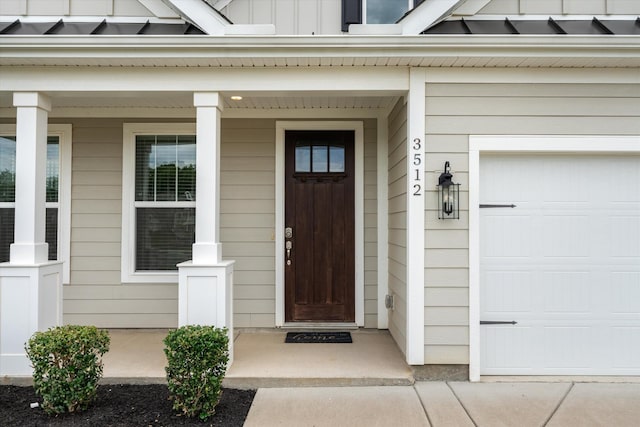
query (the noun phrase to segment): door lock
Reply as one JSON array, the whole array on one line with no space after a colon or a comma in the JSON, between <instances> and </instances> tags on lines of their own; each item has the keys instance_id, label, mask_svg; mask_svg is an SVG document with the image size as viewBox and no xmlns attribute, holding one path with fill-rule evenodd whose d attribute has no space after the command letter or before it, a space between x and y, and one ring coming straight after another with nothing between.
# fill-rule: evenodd
<instances>
[{"instance_id":1,"label":"door lock","mask_svg":"<svg viewBox=\"0 0 640 427\"><path fill-rule=\"evenodd\" d=\"M285 245L287 260L286 262L289 267L291 264L290 255L291 257L292 242L290 241L286 241Z\"/></svg>"},{"instance_id":2,"label":"door lock","mask_svg":"<svg viewBox=\"0 0 640 427\"><path fill-rule=\"evenodd\" d=\"M291 227L286 227L285 230L285 238L287 239L291 239L293 236L293 232Z\"/></svg>"}]
</instances>

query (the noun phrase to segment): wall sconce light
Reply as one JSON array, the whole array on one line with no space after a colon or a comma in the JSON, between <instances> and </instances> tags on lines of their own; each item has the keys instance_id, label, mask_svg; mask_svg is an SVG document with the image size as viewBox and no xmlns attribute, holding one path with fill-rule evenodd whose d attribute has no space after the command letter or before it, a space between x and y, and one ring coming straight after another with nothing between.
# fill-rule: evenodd
<instances>
[{"instance_id":1,"label":"wall sconce light","mask_svg":"<svg viewBox=\"0 0 640 427\"><path fill-rule=\"evenodd\" d=\"M450 165L449 161L446 161L444 167L444 172L439 176L438 191L438 204L439 208L438 217L440 219L459 219L459 188L460 184L457 184L452 181L453 176L450 172Z\"/></svg>"}]
</instances>

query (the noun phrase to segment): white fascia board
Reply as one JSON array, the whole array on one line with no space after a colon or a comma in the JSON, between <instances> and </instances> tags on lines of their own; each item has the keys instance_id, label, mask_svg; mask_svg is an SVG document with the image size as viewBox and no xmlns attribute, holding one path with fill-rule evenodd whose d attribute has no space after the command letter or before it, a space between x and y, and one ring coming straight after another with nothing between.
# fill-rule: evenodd
<instances>
[{"instance_id":1,"label":"white fascia board","mask_svg":"<svg viewBox=\"0 0 640 427\"><path fill-rule=\"evenodd\" d=\"M453 10L466 2L466 0L426 0L415 8L398 22L402 27L402 34L409 35L419 34L427 28L439 22L450 15Z\"/></svg>"},{"instance_id":2,"label":"white fascia board","mask_svg":"<svg viewBox=\"0 0 640 427\"><path fill-rule=\"evenodd\" d=\"M471 16L477 13L489 3L492 1L490 0L468 0L460 5L452 11L452 15L467 16Z\"/></svg>"},{"instance_id":3,"label":"white fascia board","mask_svg":"<svg viewBox=\"0 0 640 427\"><path fill-rule=\"evenodd\" d=\"M191 22L210 35L224 35L226 26L231 24L211 6L202 0L163 0L168 4Z\"/></svg>"},{"instance_id":4,"label":"white fascia board","mask_svg":"<svg viewBox=\"0 0 640 427\"><path fill-rule=\"evenodd\" d=\"M247 25L230 24L225 26L225 35L276 35L275 25L271 24Z\"/></svg>"},{"instance_id":5,"label":"white fascia board","mask_svg":"<svg viewBox=\"0 0 640 427\"><path fill-rule=\"evenodd\" d=\"M179 18L179 15L172 9L163 2L163 0L138 0L142 5L158 18Z\"/></svg>"},{"instance_id":6,"label":"white fascia board","mask_svg":"<svg viewBox=\"0 0 640 427\"><path fill-rule=\"evenodd\" d=\"M398 35L402 34L402 26L398 24L350 24L348 30L349 34L356 35Z\"/></svg>"}]
</instances>

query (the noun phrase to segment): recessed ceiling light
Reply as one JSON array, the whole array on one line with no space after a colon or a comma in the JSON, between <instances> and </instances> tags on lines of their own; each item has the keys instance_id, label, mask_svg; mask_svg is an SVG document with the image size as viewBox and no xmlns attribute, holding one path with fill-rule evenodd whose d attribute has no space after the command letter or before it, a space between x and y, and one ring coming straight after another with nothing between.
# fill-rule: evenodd
<instances>
[{"instance_id":1,"label":"recessed ceiling light","mask_svg":"<svg viewBox=\"0 0 640 427\"><path fill-rule=\"evenodd\" d=\"M230 99L235 101L239 101L243 99L243 97L242 96L234 95L235 96L231 96Z\"/></svg>"}]
</instances>

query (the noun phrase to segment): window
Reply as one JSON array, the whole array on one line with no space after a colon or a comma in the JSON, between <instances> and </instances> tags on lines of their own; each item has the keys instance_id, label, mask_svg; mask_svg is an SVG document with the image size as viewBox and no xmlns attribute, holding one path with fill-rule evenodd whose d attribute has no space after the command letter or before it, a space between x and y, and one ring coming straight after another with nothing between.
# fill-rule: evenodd
<instances>
[{"instance_id":1,"label":"window","mask_svg":"<svg viewBox=\"0 0 640 427\"><path fill-rule=\"evenodd\" d=\"M295 149L295 173L345 173L345 149L344 145L309 144L303 143L299 143Z\"/></svg>"},{"instance_id":2,"label":"window","mask_svg":"<svg viewBox=\"0 0 640 427\"><path fill-rule=\"evenodd\" d=\"M123 220L123 282L177 282L177 264L191 259L195 233L195 206L196 148L195 129L188 125L139 125L125 124L123 202L125 216Z\"/></svg>"},{"instance_id":3,"label":"window","mask_svg":"<svg viewBox=\"0 0 640 427\"><path fill-rule=\"evenodd\" d=\"M69 241L68 234L70 217L69 213L70 179L68 168L70 160L71 125L49 125L49 135L47 139L45 240L49 245L48 260L69 260ZM9 262L10 246L14 240L15 212L15 187L16 147L15 126L1 125L0 130L0 262ZM63 270L63 283L69 283L69 263L65 262Z\"/></svg>"},{"instance_id":4,"label":"window","mask_svg":"<svg viewBox=\"0 0 640 427\"><path fill-rule=\"evenodd\" d=\"M391 24L397 22L407 11L420 4L424 0L364 0L365 10L365 24Z\"/></svg>"}]
</instances>

